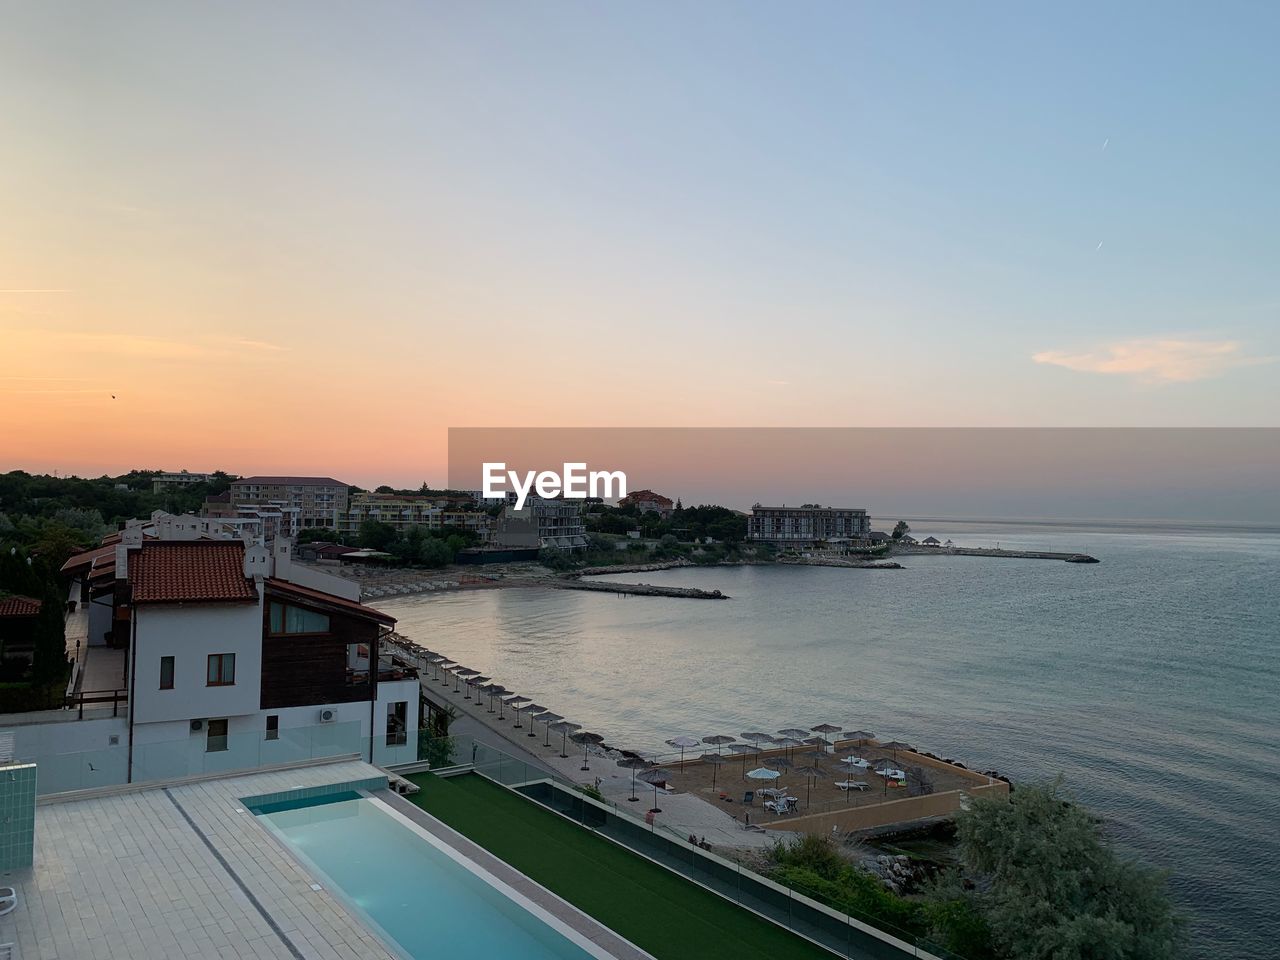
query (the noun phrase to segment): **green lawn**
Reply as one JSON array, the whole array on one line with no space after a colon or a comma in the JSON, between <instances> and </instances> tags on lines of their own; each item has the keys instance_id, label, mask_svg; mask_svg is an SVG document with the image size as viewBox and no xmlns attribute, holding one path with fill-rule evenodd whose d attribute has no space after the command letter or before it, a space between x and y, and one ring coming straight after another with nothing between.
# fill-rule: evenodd
<instances>
[{"instance_id":1,"label":"green lawn","mask_svg":"<svg viewBox=\"0 0 1280 960\"><path fill-rule=\"evenodd\" d=\"M425 774L409 777L423 789L409 799L478 844L660 960L752 960L763 956L775 960L830 958L829 953L687 881L474 774L442 779Z\"/></svg>"}]
</instances>

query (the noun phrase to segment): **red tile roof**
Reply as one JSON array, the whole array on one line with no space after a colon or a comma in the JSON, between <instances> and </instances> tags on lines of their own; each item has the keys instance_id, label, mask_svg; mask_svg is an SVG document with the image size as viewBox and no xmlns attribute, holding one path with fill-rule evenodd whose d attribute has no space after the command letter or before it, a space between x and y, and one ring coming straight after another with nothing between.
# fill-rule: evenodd
<instances>
[{"instance_id":1,"label":"red tile roof","mask_svg":"<svg viewBox=\"0 0 1280 960\"><path fill-rule=\"evenodd\" d=\"M643 489L634 492L621 499L620 503L626 504L629 503L654 502L664 506L669 506L673 505L673 501L669 498L647 489Z\"/></svg>"},{"instance_id":2,"label":"red tile roof","mask_svg":"<svg viewBox=\"0 0 1280 960\"><path fill-rule=\"evenodd\" d=\"M375 621L389 626L397 623L396 618L374 608L334 595L275 578L269 578L265 581L268 594L280 595L319 605L329 606L361 618Z\"/></svg>"},{"instance_id":3,"label":"red tile roof","mask_svg":"<svg viewBox=\"0 0 1280 960\"><path fill-rule=\"evenodd\" d=\"M257 591L243 573L244 543L237 541L203 541L164 541L144 542L139 549L129 553L128 576L133 589L133 603L218 602L257 601Z\"/></svg>"},{"instance_id":4,"label":"red tile roof","mask_svg":"<svg viewBox=\"0 0 1280 960\"><path fill-rule=\"evenodd\" d=\"M76 573L89 568L99 557L114 556L116 548L115 544L109 544L74 555L65 562L60 569L60 573Z\"/></svg>"},{"instance_id":5,"label":"red tile roof","mask_svg":"<svg viewBox=\"0 0 1280 960\"><path fill-rule=\"evenodd\" d=\"M21 595L0 596L0 617L28 617L38 615L42 607L42 601Z\"/></svg>"}]
</instances>

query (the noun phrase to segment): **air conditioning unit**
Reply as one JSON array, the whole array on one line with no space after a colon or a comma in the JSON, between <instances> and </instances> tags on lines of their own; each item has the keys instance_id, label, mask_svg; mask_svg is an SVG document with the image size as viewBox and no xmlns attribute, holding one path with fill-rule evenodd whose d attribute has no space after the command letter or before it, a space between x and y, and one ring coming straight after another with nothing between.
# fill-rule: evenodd
<instances>
[{"instance_id":1,"label":"air conditioning unit","mask_svg":"<svg viewBox=\"0 0 1280 960\"><path fill-rule=\"evenodd\" d=\"M330 723L336 721L336 710L329 708L319 710L319 723Z\"/></svg>"},{"instance_id":2,"label":"air conditioning unit","mask_svg":"<svg viewBox=\"0 0 1280 960\"><path fill-rule=\"evenodd\" d=\"M204 720L200 719L194 719L190 721L190 727L191 731L196 732L201 731L204 726Z\"/></svg>"}]
</instances>

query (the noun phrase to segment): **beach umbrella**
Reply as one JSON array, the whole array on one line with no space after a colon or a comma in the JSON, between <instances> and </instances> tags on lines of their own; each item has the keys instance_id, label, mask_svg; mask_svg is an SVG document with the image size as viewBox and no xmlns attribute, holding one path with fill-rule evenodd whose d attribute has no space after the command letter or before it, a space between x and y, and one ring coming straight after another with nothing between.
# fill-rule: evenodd
<instances>
[{"instance_id":1,"label":"beach umbrella","mask_svg":"<svg viewBox=\"0 0 1280 960\"><path fill-rule=\"evenodd\" d=\"M641 771L638 775L639 779L654 786L654 806L649 812L654 814L662 812L658 805L657 792L660 785L664 784L673 776L668 770L652 767Z\"/></svg>"},{"instance_id":2,"label":"beach umbrella","mask_svg":"<svg viewBox=\"0 0 1280 960\"><path fill-rule=\"evenodd\" d=\"M723 745L732 743L737 739L733 737L722 735L703 736L702 742L708 744L717 746L717 753L719 754Z\"/></svg>"},{"instance_id":3,"label":"beach umbrella","mask_svg":"<svg viewBox=\"0 0 1280 960\"><path fill-rule=\"evenodd\" d=\"M740 735L742 740L758 744L766 742L772 743L776 739L772 735L764 732L756 731L751 732L745 732Z\"/></svg>"},{"instance_id":4,"label":"beach umbrella","mask_svg":"<svg viewBox=\"0 0 1280 960\"><path fill-rule=\"evenodd\" d=\"M570 738L584 747L583 764L580 770L587 771L590 769L587 760L589 745L601 743L605 739L601 735L590 732L580 731L570 734Z\"/></svg>"},{"instance_id":5,"label":"beach umbrella","mask_svg":"<svg viewBox=\"0 0 1280 960\"><path fill-rule=\"evenodd\" d=\"M544 746L549 747L549 737L551 725L556 722L563 720L562 716L550 711L544 711L535 718L544 722L545 734Z\"/></svg>"},{"instance_id":6,"label":"beach umbrella","mask_svg":"<svg viewBox=\"0 0 1280 960\"><path fill-rule=\"evenodd\" d=\"M507 692L504 686L495 683L487 685L483 690L487 695L489 699L489 705L486 712L492 713L495 712L494 703L495 698L499 697Z\"/></svg>"},{"instance_id":7,"label":"beach umbrella","mask_svg":"<svg viewBox=\"0 0 1280 960\"><path fill-rule=\"evenodd\" d=\"M503 719L502 705L510 705L515 713L517 705L522 703L531 702L531 698L513 693L503 697L500 702L499 715L499 719ZM518 713L516 713L517 719L516 727L520 726L519 721Z\"/></svg>"},{"instance_id":8,"label":"beach umbrella","mask_svg":"<svg viewBox=\"0 0 1280 960\"><path fill-rule=\"evenodd\" d=\"M455 677L462 679L467 688L464 699L470 699L470 679L479 675L479 671L469 668L461 668L455 671ZM455 693L459 692L457 684L455 681Z\"/></svg>"},{"instance_id":9,"label":"beach umbrella","mask_svg":"<svg viewBox=\"0 0 1280 960\"><path fill-rule=\"evenodd\" d=\"M756 780L765 780L769 781L776 780L780 775L779 771L764 767L760 767L746 773L746 777Z\"/></svg>"},{"instance_id":10,"label":"beach umbrella","mask_svg":"<svg viewBox=\"0 0 1280 960\"><path fill-rule=\"evenodd\" d=\"M529 731L527 735L530 737L535 737L533 716L544 711L545 708L533 702L530 702L516 708L518 716L516 727L522 727L519 717L529 716Z\"/></svg>"},{"instance_id":11,"label":"beach umbrella","mask_svg":"<svg viewBox=\"0 0 1280 960\"><path fill-rule=\"evenodd\" d=\"M838 733L842 730L839 726L827 723L821 723L810 728L812 732L820 734L826 743L826 734Z\"/></svg>"},{"instance_id":12,"label":"beach umbrella","mask_svg":"<svg viewBox=\"0 0 1280 960\"><path fill-rule=\"evenodd\" d=\"M446 658L437 663L437 678L443 685L447 686L450 678L450 671L458 666L458 664ZM444 676L440 678L439 671L444 671Z\"/></svg>"},{"instance_id":13,"label":"beach umbrella","mask_svg":"<svg viewBox=\"0 0 1280 960\"><path fill-rule=\"evenodd\" d=\"M845 739L857 741L861 747L867 741L875 738L875 734L867 731L859 730L845 731Z\"/></svg>"},{"instance_id":14,"label":"beach umbrella","mask_svg":"<svg viewBox=\"0 0 1280 960\"><path fill-rule=\"evenodd\" d=\"M489 683L492 678L485 676L477 676L467 681L469 688L474 691L475 701L478 704L480 700L480 688L485 684ZM469 692L468 696L472 696Z\"/></svg>"},{"instance_id":15,"label":"beach umbrella","mask_svg":"<svg viewBox=\"0 0 1280 960\"><path fill-rule=\"evenodd\" d=\"M880 750L891 750L893 753L893 757L896 763L896 754L898 750L915 750L910 744L900 741L895 740L885 743L879 744Z\"/></svg>"},{"instance_id":16,"label":"beach umbrella","mask_svg":"<svg viewBox=\"0 0 1280 960\"><path fill-rule=\"evenodd\" d=\"M815 765L813 766L804 766L796 768L795 772L806 777L806 805L810 804L812 781L826 776L825 771Z\"/></svg>"},{"instance_id":17,"label":"beach umbrella","mask_svg":"<svg viewBox=\"0 0 1280 960\"><path fill-rule=\"evenodd\" d=\"M665 741L669 746L678 747L681 751L681 763L683 766L685 750L688 748L699 746L700 742L698 739L686 736L679 736Z\"/></svg>"},{"instance_id":18,"label":"beach umbrella","mask_svg":"<svg viewBox=\"0 0 1280 960\"><path fill-rule=\"evenodd\" d=\"M784 757L767 757L762 762L767 766L779 770L788 769L792 767L792 762L788 759Z\"/></svg>"},{"instance_id":19,"label":"beach umbrella","mask_svg":"<svg viewBox=\"0 0 1280 960\"><path fill-rule=\"evenodd\" d=\"M711 765L713 770L713 779L712 788L715 789L716 785L716 780L719 766L727 762L723 756L719 754L712 754L708 753L701 756L701 761Z\"/></svg>"},{"instance_id":20,"label":"beach umbrella","mask_svg":"<svg viewBox=\"0 0 1280 960\"><path fill-rule=\"evenodd\" d=\"M617 761L617 766L632 770L631 787L631 795L628 799L633 802L639 799L636 795L635 787L636 775L636 770L646 769L653 766L652 762L642 757L634 755L628 755Z\"/></svg>"},{"instance_id":21,"label":"beach umbrella","mask_svg":"<svg viewBox=\"0 0 1280 960\"><path fill-rule=\"evenodd\" d=\"M810 731L800 728L786 728L777 732L782 737L802 740L809 735Z\"/></svg>"},{"instance_id":22,"label":"beach umbrella","mask_svg":"<svg viewBox=\"0 0 1280 960\"><path fill-rule=\"evenodd\" d=\"M562 749L561 758L567 758L566 745L567 735L580 729L582 725L562 720L551 725L550 729L562 734Z\"/></svg>"},{"instance_id":23,"label":"beach umbrella","mask_svg":"<svg viewBox=\"0 0 1280 960\"><path fill-rule=\"evenodd\" d=\"M433 667L433 678L438 679L439 673L439 664L449 661L447 658L439 654L432 653L425 656L424 660Z\"/></svg>"},{"instance_id":24,"label":"beach umbrella","mask_svg":"<svg viewBox=\"0 0 1280 960\"><path fill-rule=\"evenodd\" d=\"M743 776L745 780L745 765L747 756L760 753L761 749L757 746L750 744L735 743L730 746L731 752L738 754L742 757L743 765Z\"/></svg>"}]
</instances>

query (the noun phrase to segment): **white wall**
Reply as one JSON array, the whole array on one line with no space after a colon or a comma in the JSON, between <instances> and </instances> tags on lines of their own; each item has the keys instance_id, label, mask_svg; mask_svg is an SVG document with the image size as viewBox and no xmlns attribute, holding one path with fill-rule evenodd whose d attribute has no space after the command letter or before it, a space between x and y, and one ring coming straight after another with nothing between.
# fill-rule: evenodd
<instances>
[{"instance_id":1,"label":"white wall","mask_svg":"<svg viewBox=\"0 0 1280 960\"><path fill-rule=\"evenodd\" d=\"M0 736L14 736L14 756L20 760L37 762L37 792L43 794L123 783L126 777L127 763L127 722L124 716L77 721L70 719L53 722L20 724L0 727Z\"/></svg>"},{"instance_id":2,"label":"white wall","mask_svg":"<svg viewBox=\"0 0 1280 960\"><path fill-rule=\"evenodd\" d=\"M141 605L135 607L136 672L131 686L133 718L136 724L255 714L259 709L261 693L262 612L258 603L219 604ZM207 656L216 653L236 654L235 683L230 686L207 686ZM160 661L163 656L175 656L174 689L160 690Z\"/></svg>"}]
</instances>

